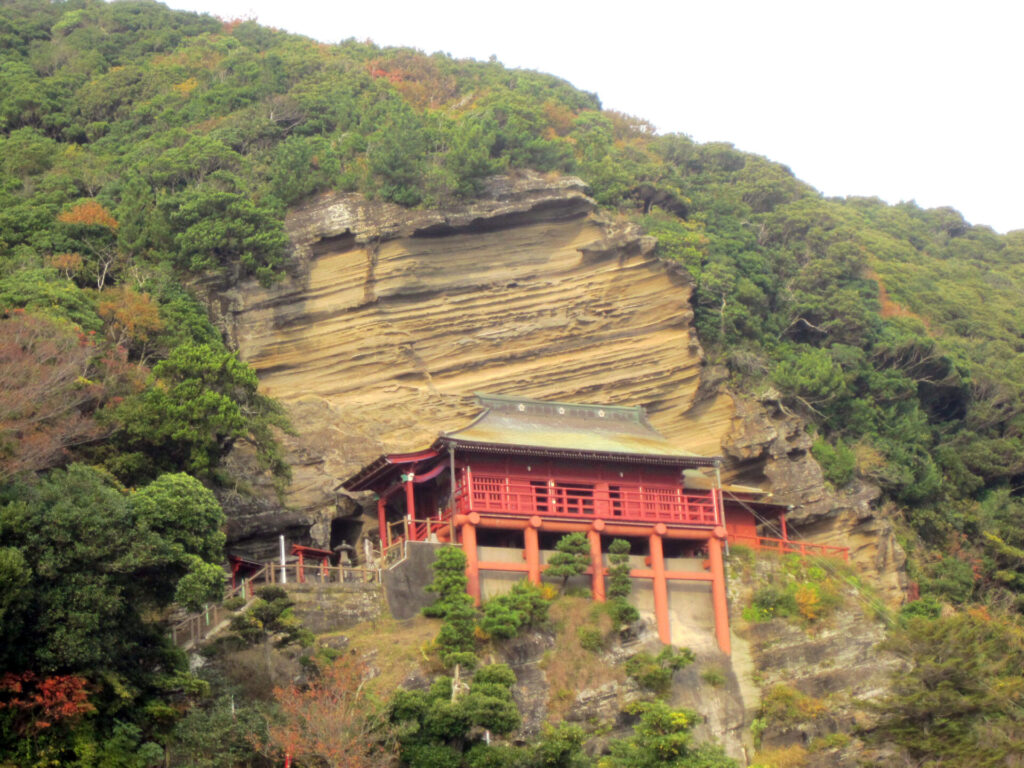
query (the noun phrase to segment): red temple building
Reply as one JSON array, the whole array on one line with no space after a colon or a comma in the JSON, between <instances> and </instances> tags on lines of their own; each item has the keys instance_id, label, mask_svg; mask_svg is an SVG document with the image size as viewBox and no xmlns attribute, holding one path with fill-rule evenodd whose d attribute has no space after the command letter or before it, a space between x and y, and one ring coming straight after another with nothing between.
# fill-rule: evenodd
<instances>
[{"instance_id":1,"label":"red temple building","mask_svg":"<svg viewBox=\"0 0 1024 768\"><path fill-rule=\"evenodd\" d=\"M465 428L441 435L429 448L418 452L382 455L342 484L348 491L375 491L382 552L402 539L459 543L467 556L468 591L480 602L482 572L513 572L539 585L543 568L541 552L552 549L560 536L579 530L590 540L591 566L588 570L594 599L605 600L603 553L613 538L628 539L634 555L643 555L646 567L631 569L632 578L650 581L659 638L670 643L669 582L700 583L711 596L716 640L723 653L731 652L722 547L727 540L759 546L779 541L779 551L793 551L785 534L785 507L767 502L764 493L752 487L723 486L700 470L717 470L720 458L699 456L675 447L650 425L642 408L550 402L503 396L477 395L483 412ZM758 537L758 518L773 520L782 525L782 539ZM674 570L666 560L692 557L704 567L693 570ZM521 558L480 560L479 551L521 551Z\"/></svg>"}]
</instances>

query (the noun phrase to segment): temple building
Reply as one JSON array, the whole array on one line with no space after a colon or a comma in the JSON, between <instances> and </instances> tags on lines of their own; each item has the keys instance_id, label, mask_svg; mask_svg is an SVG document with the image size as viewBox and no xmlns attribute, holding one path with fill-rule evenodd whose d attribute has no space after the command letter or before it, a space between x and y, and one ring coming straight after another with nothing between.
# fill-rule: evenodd
<instances>
[{"instance_id":1,"label":"temple building","mask_svg":"<svg viewBox=\"0 0 1024 768\"><path fill-rule=\"evenodd\" d=\"M723 552L728 540L760 546L769 541L780 541L779 551L790 551L784 525L786 508L770 502L758 488L721 485L718 476L719 458L695 455L674 446L651 426L642 408L541 401L518 397L477 395L482 411L467 427L440 435L431 446L418 452L382 455L342 484L349 491L375 491L382 552L405 540L458 543L467 556L468 591L479 602L486 593L481 581L505 576L541 583L544 556L565 533L585 532L591 546L590 587L595 600L605 600L605 551L614 538L629 540L634 559L644 558L630 572L635 581L649 586L659 638L671 643L669 588L684 583L688 600L710 601L717 644L725 654L731 652ZM768 519L781 526L782 538L766 539L758 535L758 524Z\"/></svg>"}]
</instances>

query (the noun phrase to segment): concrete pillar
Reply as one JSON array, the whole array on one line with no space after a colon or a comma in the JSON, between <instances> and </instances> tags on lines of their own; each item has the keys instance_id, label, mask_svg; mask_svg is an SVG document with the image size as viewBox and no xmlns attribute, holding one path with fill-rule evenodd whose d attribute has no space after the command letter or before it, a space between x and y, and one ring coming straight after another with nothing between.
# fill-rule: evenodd
<instances>
[{"instance_id":1,"label":"concrete pillar","mask_svg":"<svg viewBox=\"0 0 1024 768\"><path fill-rule=\"evenodd\" d=\"M474 598L474 605L479 606L481 602L481 595L476 530L476 525L480 518L476 513L471 513L461 529L462 547L467 559L466 573L467 579L467 592Z\"/></svg>"},{"instance_id":2,"label":"concrete pillar","mask_svg":"<svg viewBox=\"0 0 1024 768\"><path fill-rule=\"evenodd\" d=\"M663 644L671 644L671 633L668 609L668 593L662 542L662 536L667 530L663 523L658 523L649 538L653 588L655 615L659 638Z\"/></svg>"},{"instance_id":3,"label":"concrete pillar","mask_svg":"<svg viewBox=\"0 0 1024 768\"><path fill-rule=\"evenodd\" d=\"M594 600L598 602L606 602L604 571L602 558L600 530L604 528L604 522L598 519L588 533L592 573L592 592Z\"/></svg>"},{"instance_id":4,"label":"concrete pillar","mask_svg":"<svg viewBox=\"0 0 1024 768\"><path fill-rule=\"evenodd\" d=\"M540 516L532 516L524 532L525 555L527 567L527 574L529 582L537 586L541 585L541 577L538 529L542 523Z\"/></svg>"},{"instance_id":5,"label":"concrete pillar","mask_svg":"<svg viewBox=\"0 0 1024 768\"><path fill-rule=\"evenodd\" d=\"M708 541L709 562L712 579L712 596L716 637L720 649L727 655L731 655L731 643L729 626L728 607L722 550L722 540L725 535L725 530L718 526L714 531L715 535Z\"/></svg>"}]
</instances>

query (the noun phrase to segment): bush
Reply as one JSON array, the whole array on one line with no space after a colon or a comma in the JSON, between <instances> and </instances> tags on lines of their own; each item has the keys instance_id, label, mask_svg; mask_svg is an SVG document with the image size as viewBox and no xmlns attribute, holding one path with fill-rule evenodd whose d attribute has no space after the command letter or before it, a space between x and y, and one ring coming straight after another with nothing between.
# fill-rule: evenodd
<instances>
[{"instance_id":1,"label":"bush","mask_svg":"<svg viewBox=\"0 0 1024 768\"><path fill-rule=\"evenodd\" d=\"M577 631L580 646L585 650L595 653L600 652L604 647L604 639L602 633L597 628L589 627L580 627Z\"/></svg>"},{"instance_id":2,"label":"bush","mask_svg":"<svg viewBox=\"0 0 1024 768\"><path fill-rule=\"evenodd\" d=\"M480 628L489 636L501 639L514 637L520 629L540 626L547 619L549 603L541 587L536 586L524 580L514 585L510 592L491 599L484 605Z\"/></svg>"},{"instance_id":3,"label":"bush","mask_svg":"<svg viewBox=\"0 0 1024 768\"><path fill-rule=\"evenodd\" d=\"M673 673L687 666L694 661L695 655L690 649L684 648L677 650L670 646L666 646L657 656L644 652L639 653L626 660L624 667L626 673L642 687L661 695L667 693L671 685Z\"/></svg>"},{"instance_id":4,"label":"bush","mask_svg":"<svg viewBox=\"0 0 1024 768\"><path fill-rule=\"evenodd\" d=\"M806 695L790 686L780 684L772 687L762 698L761 711L762 716L769 724L781 726L794 725L812 720L824 714L827 710L827 706L823 701Z\"/></svg>"},{"instance_id":5,"label":"bush","mask_svg":"<svg viewBox=\"0 0 1024 768\"><path fill-rule=\"evenodd\" d=\"M840 440L836 440L834 444L831 444L820 437L813 445L811 450L812 454L821 467L826 479L835 487L840 488L848 484L854 477L857 464L857 458L855 452L849 448Z\"/></svg>"},{"instance_id":6,"label":"bush","mask_svg":"<svg viewBox=\"0 0 1024 768\"><path fill-rule=\"evenodd\" d=\"M701 672L700 677L705 683L713 687L718 687L724 684L726 680L726 677L723 671L717 667L709 667Z\"/></svg>"}]
</instances>

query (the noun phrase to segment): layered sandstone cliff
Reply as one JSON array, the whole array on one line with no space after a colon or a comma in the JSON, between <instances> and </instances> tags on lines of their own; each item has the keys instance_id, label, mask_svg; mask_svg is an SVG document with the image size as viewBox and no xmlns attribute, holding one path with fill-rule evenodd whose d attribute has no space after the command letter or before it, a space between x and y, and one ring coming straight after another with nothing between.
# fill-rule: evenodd
<instances>
[{"instance_id":1,"label":"layered sandstone cliff","mask_svg":"<svg viewBox=\"0 0 1024 768\"><path fill-rule=\"evenodd\" d=\"M443 212L409 210L351 195L325 196L292 213L287 224L296 249L289 279L269 289L246 284L223 296L234 344L259 374L264 390L286 402L299 436L289 441L296 476L286 501L295 510L287 521L320 524L313 536L327 536L323 522L334 515L339 481L384 451L415 449L430 443L439 431L461 427L477 412L472 395L478 391L531 397L645 406L658 430L692 451L715 454L731 424L732 400L722 393L702 402L700 424L686 418L700 383L702 353L691 326L689 276L652 256L655 241L631 225L601 218L578 179L526 175L497 178L475 204Z\"/></svg>"},{"instance_id":2,"label":"layered sandstone cliff","mask_svg":"<svg viewBox=\"0 0 1024 768\"><path fill-rule=\"evenodd\" d=\"M440 431L461 427L477 412L472 393L518 394L533 398L645 406L655 427L683 448L706 455L726 456L726 475L769 487L824 539L854 546L856 561L867 570L897 573L901 554L873 508L877 493L866 487L842 495L829 492L809 449L802 422L769 402L736 402L726 391L722 369L704 366L703 354L691 324L690 279L686 272L653 256L655 241L630 224L600 215L578 179L524 174L494 178L478 201L445 211L411 210L349 194L329 194L292 211L286 223L294 246L288 279L267 290L251 282L220 293L222 318L243 358L255 367L264 390L285 402L298 434L286 440L295 475L284 508L266 497L258 504L235 498L229 536L237 542L260 542L279 531L324 547L353 532L334 521L359 514L358 506L336 490L340 481L383 452L409 450L428 445ZM897 601L900 581L891 575L886 586Z\"/></svg>"}]
</instances>

